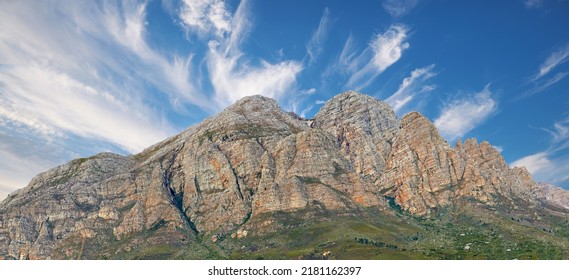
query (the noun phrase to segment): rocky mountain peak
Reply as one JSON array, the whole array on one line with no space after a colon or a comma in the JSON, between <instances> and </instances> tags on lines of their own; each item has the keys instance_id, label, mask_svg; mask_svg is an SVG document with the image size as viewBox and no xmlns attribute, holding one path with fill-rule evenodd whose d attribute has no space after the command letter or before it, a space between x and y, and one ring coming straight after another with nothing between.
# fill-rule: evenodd
<instances>
[{"instance_id":1,"label":"rocky mountain peak","mask_svg":"<svg viewBox=\"0 0 569 280\"><path fill-rule=\"evenodd\" d=\"M250 96L247 96L240 99L233 104L226 108L226 110L241 111L252 111L254 112L267 110L265 111L276 110L281 110L280 106L274 99L260 95L254 95Z\"/></svg>"},{"instance_id":2,"label":"rocky mountain peak","mask_svg":"<svg viewBox=\"0 0 569 280\"><path fill-rule=\"evenodd\" d=\"M363 129L370 131L378 131L391 129L397 127L399 123L393 110L389 105L370 96L352 91L348 91L335 96L326 103L315 116L315 127L325 127L343 125L359 126Z\"/></svg>"},{"instance_id":3,"label":"rocky mountain peak","mask_svg":"<svg viewBox=\"0 0 569 280\"><path fill-rule=\"evenodd\" d=\"M528 173L522 169L510 169L498 152L488 143L469 140L452 147L442 138L434 125L420 113L409 113L399 120L388 104L363 94L350 91L336 96L326 103L311 121L283 111L276 101L262 96L245 97L216 115L211 117L179 134L154 145L139 154L127 157L107 153L72 161L36 176L29 186L0 203L0 256L7 258L76 258L89 253L83 244L113 244L118 241L132 245L144 243L177 246L201 236L224 238L238 232L253 231L259 233L275 230L272 217L287 213L305 213L301 216L309 218L318 213L357 216L371 209L391 216L389 204L413 215L430 215L442 208L468 203L487 208L506 203L513 208L519 204L538 205L540 197L548 200L551 192L539 192Z\"/></svg>"},{"instance_id":4,"label":"rocky mountain peak","mask_svg":"<svg viewBox=\"0 0 569 280\"><path fill-rule=\"evenodd\" d=\"M427 118L418 112L412 112L403 116L401 123L401 128L402 130L400 138L405 138L411 141L416 141L420 142L425 141L430 142L434 142L433 144L438 147L445 147L449 145L444 138L440 134L438 130L434 124Z\"/></svg>"}]
</instances>

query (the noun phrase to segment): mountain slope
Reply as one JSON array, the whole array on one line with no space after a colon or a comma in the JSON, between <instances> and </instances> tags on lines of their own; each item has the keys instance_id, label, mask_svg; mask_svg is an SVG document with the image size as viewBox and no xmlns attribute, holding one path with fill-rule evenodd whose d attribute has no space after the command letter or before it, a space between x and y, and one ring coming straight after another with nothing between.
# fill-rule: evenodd
<instances>
[{"instance_id":1,"label":"mountain slope","mask_svg":"<svg viewBox=\"0 0 569 280\"><path fill-rule=\"evenodd\" d=\"M309 120L284 112L274 100L259 96L243 98L217 115L136 155L125 157L107 153L76 160L36 176L27 187L10 196L0 204L0 256L7 258L203 258L279 257L271 252L297 248L284 255L292 258L322 256L310 250L357 248L361 250L333 256L344 258L372 255L377 258L377 250L389 251L388 258L475 257L454 252L431 252L436 240L455 234L454 230L480 223L479 234L493 236L494 231L484 230L487 225L503 230L502 239L512 233L512 244L531 242L536 231L541 234L537 248L545 246L565 248L567 239L552 230L564 231L566 207L543 207L551 198L541 185L535 184L525 169L510 169L498 152L487 142L478 143L472 139L452 147L441 137L432 123L418 113L410 113L399 120L388 105L363 94L347 92L336 96L326 103L314 118ZM503 255L486 252L485 258L499 258ZM548 257L567 258L561 253Z\"/></svg>"}]
</instances>

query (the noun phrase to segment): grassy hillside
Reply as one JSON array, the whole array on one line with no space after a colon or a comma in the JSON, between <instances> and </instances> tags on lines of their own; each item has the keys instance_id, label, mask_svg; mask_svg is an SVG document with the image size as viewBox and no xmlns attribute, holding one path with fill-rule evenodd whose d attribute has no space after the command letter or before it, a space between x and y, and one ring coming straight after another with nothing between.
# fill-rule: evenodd
<instances>
[{"instance_id":1,"label":"grassy hillside","mask_svg":"<svg viewBox=\"0 0 569 280\"><path fill-rule=\"evenodd\" d=\"M309 210L290 213L278 213L253 217L247 227L247 236L236 237L235 232L195 237L191 232L182 230L171 231L167 226L121 240L108 239L97 244L82 244L77 242L76 247L82 245L82 258L139 259L569 259L569 224L565 216L542 213L541 221L552 226L545 228L538 223L525 223L504 215L499 215L487 209L468 207L462 211L447 211L443 209L429 218L420 218L402 212L392 211L362 210L366 213L353 214L331 213Z\"/></svg>"}]
</instances>

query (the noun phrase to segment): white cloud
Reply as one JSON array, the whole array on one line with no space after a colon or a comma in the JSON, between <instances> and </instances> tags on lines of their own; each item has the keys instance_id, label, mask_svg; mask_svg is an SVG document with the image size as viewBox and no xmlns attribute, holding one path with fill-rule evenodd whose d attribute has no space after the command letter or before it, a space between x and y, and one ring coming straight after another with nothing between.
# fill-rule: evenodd
<instances>
[{"instance_id":1,"label":"white cloud","mask_svg":"<svg viewBox=\"0 0 569 280\"><path fill-rule=\"evenodd\" d=\"M395 112L399 114L403 108L404 108L417 97L417 95L429 92L435 89L435 86L431 85L424 85L428 80L437 74L433 72L434 64L425 67L416 69L412 71L410 76L405 78L399 87L397 91L385 100L394 110Z\"/></svg>"},{"instance_id":2,"label":"white cloud","mask_svg":"<svg viewBox=\"0 0 569 280\"><path fill-rule=\"evenodd\" d=\"M379 71L383 71L401 58L403 51L409 47L409 43L405 42L408 30L405 26L399 25L393 25L383 34L378 34L370 44L370 46L374 53L373 62Z\"/></svg>"},{"instance_id":3,"label":"white cloud","mask_svg":"<svg viewBox=\"0 0 569 280\"><path fill-rule=\"evenodd\" d=\"M219 0L185 0L180 10L180 18L187 28L201 35L208 35L213 34L217 36L222 36L226 33L231 32L232 25L231 24L231 14L227 9L225 1Z\"/></svg>"},{"instance_id":4,"label":"white cloud","mask_svg":"<svg viewBox=\"0 0 569 280\"><path fill-rule=\"evenodd\" d=\"M350 34L347 39L338 58L335 63L334 63L326 69L325 74L329 75L333 72L337 72L345 74L351 73L355 73L360 65L365 63L363 53L359 55L352 34Z\"/></svg>"},{"instance_id":5,"label":"white cloud","mask_svg":"<svg viewBox=\"0 0 569 280\"><path fill-rule=\"evenodd\" d=\"M0 116L16 123L20 123L28 126L47 136L55 134L72 133L87 138L96 138L114 143L131 152L139 152L144 148L167 137L171 131L168 127L163 125L160 120L153 120L155 113L133 100L121 100L110 93L73 79L69 75L35 65L12 68L9 75L0 72L0 83L4 84L2 102L11 105L0 110Z\"/></svg>"},{"instance_id":6,"label":"white cloud","mask_svg":"<svg viewBox=\"0 0 569 280\"><path fill-rule=\"evenodd\" d=\"M1 97L0 119L29 127L48 138L68 134L72 134L87 138L94 138L113 143L131 152L136 152L172 133L173 129L164 120L161 114L148 106L155 98L148 88L148 82L173 98L177 97L190 103L189 90L193 87L186 81L188 73L183 61L176 58L168 58L149 48L144 39L145 6L135 2L123 1L117 6L112 2L100 4L88 2L87 7L75 2L58 5L48 2L33 3L24 1L2 2L0 9L0 25L4 26L0 32L0 59L7 66L0 68ZM28 11L36 11L33 17L29 17ZM202 104L199 98L195 98L196 103Z\"/></svg>"},{"instance_id":7,"label":"white cloud","mask_svg":"<svg viewBox=\"0 0 569 280\"><path fill-rule=\"evenodd\" d=\"M397 18L402 16L408 13L414 8L416 7L419 2L419 0L384 0L382 4L383 8L393 17Z\"/></svg>"},{"instance_id":8,"label":"white cloud","mask_svg":"<svg viewBox=\"0 0 569 280\"><path fill-rule=\"evenodd\" d=\"M569 159L566 157L557 157L550 151L544 151L535 154L529 155L517 160L510 165L514 167L526 167L536 181L554 184L560 184L569 181Z\"/></svg>"},{"instance_id":9,"label":"white cloud","mask_svg":"<svg viewBox=\"0 0 569 280\"><path fill-rule=\"evenodd\" d=\"M569 45L567 45L553 52L541 65L538 72L531 81L534 81L546 75L559 65L565 63L569 58Z\"/></svg>"},{"instance_id":10,"label":"white cloud","mask_svg":"<svg viewBox=\"0 0 569 280\"><path fill-rule=\"evenodd\" d=\"M300 91L300 95L312 95L316 93L317 92L316 88L309 88L311 89L302 90Z\"/></svg>"},{"instance_id":11,"label":"white cloud","mask_svg":"<svg viewBox=\"0 0 569 280\"><path fill-rule=\"evenodd\" d=\"M309 59L309 64L314 63L321 54L323 50L323 46L325 43L329 30L330 21L329 16L330 18L330 12L328 8L325 8L322 16L320 20L319 25L309 41L306 46L307 52Z\"/></svg>"},{"instance_id":12,"label":"white cloud","mask_svg":"<svg viewBox=\"0 0 569 280\"><path fill-rule=\"evenodd\" d=\"M367 48L357 57L351 49L351 36L348 40L340 57L340 61L344 61L348 63L348 70L352 70L352 74L348 82L348 86L354 87L357 91L367 86L380 74L400 59L405 49L409 48L409 43L406 43L408 28L402 25L392 25L385 33L375 35L370 42ZM348 58L353 58L349 62Z\"/></svg>"},{"instance_id":13,"label":"white cloud","mask_svg":"<svg viewBox=\"0 0 569 280\"><path fill-rule=\"evenodd\" d=\"M163 5L168 11L175 14L186 31L200 33L199 39L209 39L209 50L204 59L209 61L194 61L197 53L172 51L169 45L156 49L149 41L148 27L153 25L147 18L147 3L127 0L97 3L93 1L61 3L56 2L0 1L0 57L2 64L0 70L0 132L12 135L20 128L23 132L16 136L20 138L33 137L33 144L62 142L57 148L65 152L55 154L42 151L47 161L33 169L30 163L38 161L25 155L27 147L22 144L0 148L5 158L0 158L0 184L10 185L17 180L18 187L38 171L78 156L83 156L104 150L136 152L174 133L166 113L172 110L185 116L207 112L211 113L241 97L251 94L261 94L277 98L282 97L294 83L303 66L298 61L284 61L272 64L262 60L249 59L240 51L240 45L251 28L246 1L241 2L235 14L231 14L225 1L202 1L170 2ZM7 153L30 162L27 167L22 164L8 174ZM210 95L204 94L210 85L216 91ZM82 149L84 145L90 146L96 143L92 149ZM212 77L204 77L206 70ZM81 138L70 142L71 138ZM190 50L196 45L192 42Z\"/></svg>"},{"instance_id":14,"label":"white cloud","mask_svg":"<svg viewBox=\"0 0 569 280\"><path fill-rule=\"evenodd\" d=\"M494 149L495 149L500 153L502 153L504 150L505 149L501 146L499 146L493 145Z\"/></svg>"},{"instance_id":15,"label":"white cloud","mask_svg":"<svg viewBox=\"0 0 569 280\"><path fill-rule=\"evenodd\" d=\"M554 128L553 130L545 129L544 130L548 132L552 137L552 142L553 144L557 144L562 143L568 139L569 139L569 119L564 119L566 120L559 121L554 124Z\"/></svg>"},{"instance_id":16,"label":"white cloud","mask_svg":"<svg viewBox=\"0 0 569 280\"><path fill-rule=\"evenodd\" d=\"M212 83L216 93L216 102L224 106L230 104L243 97L258 94L277 99L283 96L291 87L296 81L296 76L302 69L301 63L293 61L287 61L276 64L271 64L263 60L259 66L250 66L242 61L240 56L225 56L217 51L215 48L211 48L208 57L208 66L210 73Z\"/></svg>"},{"instance_id":17,"label":"white cloud","mask_svg":"<svg viewBox=\"0 0 569 280\"><path fill-rule=\"evenodd\" d=\"M517 160L510 165L516 167L526 167L529 172L533 174L536 174L541 171L552 168L554 166L552 161L547 158L548 154L544 152L534 154L530 155Z\"/></svg>"},{"instance_id":18,"label":"white cloud","mask_svg":"<svg viewBox=\"0 0 569 280\"><path fill-rule=\"evenodd\" d=\"M243 97L258 94L277 99L281 98L296 82L296 78L303 68L300 62L290 60L272 64L264 60L254 64L241 50L240 45L249 31L250 26L247 1L242 1L233 16L227 10L215 12L226 16L222 17L230 24L228 28L223 29L223 32L216 32L217 38L208 42L208 51L205 58L211 84L215 92L213 100L219 109L226 106ZM199 9L206 10L213 9L212 5L217 5L216 9L227 9L217 3L221 1L201 1ZM199 26L198 22L211 20L208 15L206 18L197 20L193 16L188 28ZM184 19L184 11L190 10L188 0L181 10L180 17ZM198 32L212 32L212 29L202 28ZM184 20L185 25L189 23Z\"/></svg>"},{"instance_id":19,"label":"white cloud","mask_svg":"<svg viewBox=\"0 0 569 280\"><path fill-rule=\"evenodd\" d=\"M313 108L313 106L309 106L300 112L300 116L303 118L305 118L309 111L310 112Z\"/></svg>"},{"instance_id":20,"label":"white cloud","mask_svg":"<svg viewBox=\"0 0 569 280\"><path fill-rule=\"evenodd\" d=\"M569 72L558 72L560 73L556 73L556 75L546 81L542 83L535 82L539 84L539 85L533 88L528 91L523 95L519 98L522 98L530 96L544 91L550 87L551 86L557 83L566 77L569 73Z\"/></svg>"},{"instance_id":21,"label":"white cloud","mask_svg":"<svg viewBox=\"0 0 569 280\"><path fill-rule=\"evenodd\" d=\"M193 54L184 57L175 54L169 56L160 53L152 49L147 43L145 38L146 6L142 4L134 4L126 1L122 3L127 7L120 8L113 5L105 9L105 14L100 17L105 18L106 29L117 43L126 49L128 55L134 56L137 73L146 81L151 83L163 93L168 95L172 101L179 101L196 105L210 112L217 109L208 100L194 83L196 79L191 71L191 63ZM96 24L96 20L94 20L88 24Z\"/></svg>"},{"instance_id":22,"label":"white cloud","mask_svg":"<svg viewBox=\"0 0 569 280\"><path fill-rule=\"evenodd\" d=\"M486 120L491 114L495 112L498 107L497 103L493 98L488 86L486 86L482 91L466 98L452 101L448 104L445 105L440 115L435 121L435 125L446 139L450 141L456 140L464 135Z\"/></svg>"},{"instance_id":23,"label":"white cloud","mask_svg":"<svg viewBox=\"0 0 569 280\"><path fill-rule=\"evenodd\" d=\"M200 93L190 79L193 75L191 65L193 54L182 55L154 50L147 42L146 5L135 1L106 2L98 3L92 1L59 3L51 1L34 2L24 1L1 1L0 6L0 58L2 65L0 72L0 142L6 141L6 135L19 139L9 146L0 145L0 185L12 187L23 187L33 175L75 157L89 155L103 151L128 152L134 153L174 133L174 128L170 125L164 112L173 108L184 108L190 104L211 112L215 107L208 98ZM36 156L29 154L30 150L38 152Z\"/></svg>"},{"instance_id":24,"label":"white cloud","mask_svg":"<svg viewBox=\"0 0 569 280\"><path fill-rule=\"evenodd\" d=\"M538 72L529 79L529 83L532 83L532 87L528 90L522 95L521 95L516 99L522 99L535 94L542 92L546 90L553 85L556 84L565 78L569 73L569 72L557 72L554 76L544 80L547 75L560 65L568 61L569 59L569 44L565 45L565 46L558 49L550 54L540 66Z\"/></svg>"},{"instance_id":25,"label":"white cloud","mask_svg":"<svg viewBox=\"0 0 569 280\"><path fill-rule=\"evenodd\" d=\"M511 166L525 166L532 175L535 180L555 184L566 183L569 179L569 158L567 152L569 148L569 118L556 122L553 129L542 129L551 135L550 147L544 150L521 158L511 163Z\"/></svg>"}]
</instances>

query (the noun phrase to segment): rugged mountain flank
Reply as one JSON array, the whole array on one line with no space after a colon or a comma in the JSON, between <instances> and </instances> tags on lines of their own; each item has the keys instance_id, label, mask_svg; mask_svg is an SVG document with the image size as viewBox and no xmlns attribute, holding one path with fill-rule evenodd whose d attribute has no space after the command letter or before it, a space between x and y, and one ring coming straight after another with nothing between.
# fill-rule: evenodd
<instances>
[{"instance_id":1,"label":"rugged mountain flank","mask_svg":"<svg viewBox=\"0 0 569 280\"><path fill-rule=\"evenodd\" d=\"M409 113L399 120L387 104L365 95L354 92L346 92L336 96L326 103L313 119L305 119L283 111L274 100L260 96L243 98L217 115L136 155L126 157L107 153L75 160L36 176L27 187L9 196L0 205L0 256L4 258L108 258L154 246L192 247L192 254L177 257L204 258L224 251L221 247L211 248L217 241L254 235L261 236L281 231L277 216L297 217L304 221L316 221L325 214L353 219L383 216L397 218L397 209L416 217L430 217L446 209L468 205L507 214L506 210L557 204L556 213L566 211L566 200L558 199L560 190L553 191L533 182L528 172L522 168L510 168L496 150L487 142L478 143L471 139L452 147L443 139L430 121L418 113Z\"/></svg>"}]
</instances>

